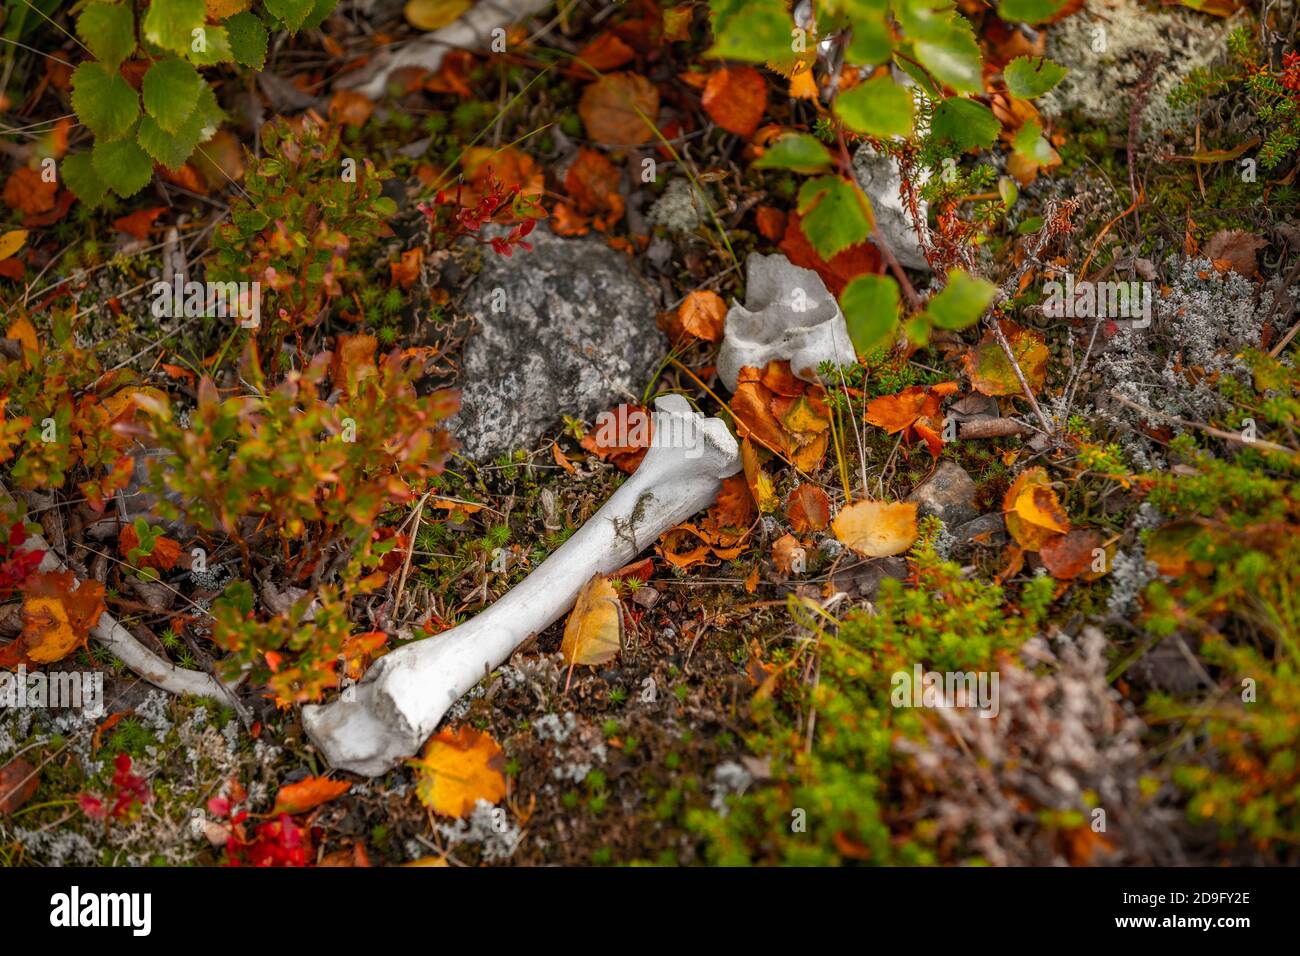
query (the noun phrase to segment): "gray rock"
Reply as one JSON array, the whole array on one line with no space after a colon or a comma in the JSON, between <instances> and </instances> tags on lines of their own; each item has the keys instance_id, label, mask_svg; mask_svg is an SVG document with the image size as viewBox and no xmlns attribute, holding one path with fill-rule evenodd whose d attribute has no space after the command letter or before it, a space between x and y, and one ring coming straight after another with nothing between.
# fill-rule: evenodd
<instances>
[{"instance_id":1,"label":"gray rock","mask_svg":"<svg viewBox=\"0 0 1300 956\"><path fill-rule=\"evenodd\" d=\"M1184 127L1198 115L1194 107L1172 105L1167 98L1196 70L1211 66L1218 59L1226 59L1226 38L1233 25L1229 20L1207 17L1187 9L1166 6L1155 12L1139 0L1089 0L1084 9L1054 25L1047 32L1047 57L1069 70L1062 82L1036 102L1045 117L1060 118L1073 113L1114 133L1126 135L1134 93L1139 88L1148 59L1158 53L1162 58L1151 76L1151 85L1142 110L1141 127L1144 135Z\"/></svg>"},{"instance_id":2,"label":"gray rock","mask_svg":"<svg viewBox=\"0 0 1300 956\"><path fill-rule=\"evenodd\" d=\"M989 545L996 546L1002 544L1006 537L1004 517L1001 513L993 512L979 517L960 525L952 530L953 538L962 546L973 544L976 538L986 534Z\"/></svg>"},{"instance_id":3,"label":"gray rock","mask_svg":"<svg viewBox=\"0 0 1300 956\"><path fill-rule=\"evenodd\" d=\"M880 558L853 562L836 570L831 577L833 587L848 594L852 599L873 600L877 597L881 585L885 578L904 580L909 572L906 560L900 556L888 556Z\"/></svg>"},{"instance_id":4,"label":"gray rock","mask_svg":"<svg viewBox=\"0 0 1300 956\"><path fill-rule=\"evenodd\" d=\"M941 461L933 474L915 488L906 500L917 504L919 517L938 516L950 530L978 517L978 512L974 503L977 488L965 470L950 461Z\"/></svg>"},{"instance_id":5,"label":"gray rock","mask_svg":"<svg viewBox=\"0 0 1300 956\"><path fill-rule=\"evenodd\" d=\"M664 354L667 342L654 323L658 302L655 288L639 276L627 258L596 239L571 240L557 237L541 226L529 236L533 251L516 250L510 258L486 250L483 267L463 302L479 323L463 354L462 409L451 425L465 455L478 462L534 444L565 414L589 419L619 402L634 401Z\"/></svg>"}]
</instances>

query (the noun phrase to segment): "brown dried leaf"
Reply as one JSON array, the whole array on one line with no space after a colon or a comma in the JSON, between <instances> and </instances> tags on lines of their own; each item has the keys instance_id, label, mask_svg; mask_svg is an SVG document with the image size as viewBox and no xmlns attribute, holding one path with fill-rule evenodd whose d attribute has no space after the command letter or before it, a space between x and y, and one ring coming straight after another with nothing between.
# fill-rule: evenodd
<instances>
[{"instance_id":1,"label":"brown dried leaf","mask_svg":"<svg viewBox=\"0 0 1300 956\"><path fill-rule=\"evenodd\" d=\"M637 146L652 140L659 109L659 92L651 82L638 74L622 72L607 75L586 87L580 100L578 110L588 134L598 144L611 146Z\"/></svg>"},{"instance_id":2,"label":"brown dried leaf","mask_svg":"<svg viewBox=\"0 0 1300 956\"><path fill-rule=\"evenodd\" d=\"M830 502L825 492L815 485L805 482L800 484L790 493L785 506L785 514L795 532L800 534L824 529L830 521Z\"/></svg>"}]
</instances>

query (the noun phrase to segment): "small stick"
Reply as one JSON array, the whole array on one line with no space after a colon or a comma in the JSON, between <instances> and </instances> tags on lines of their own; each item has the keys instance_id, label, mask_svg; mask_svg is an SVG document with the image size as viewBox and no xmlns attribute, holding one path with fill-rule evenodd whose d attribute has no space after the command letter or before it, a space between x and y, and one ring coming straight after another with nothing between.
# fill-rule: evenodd
<instances>
[{"instance_id":1,"label":"small stick","mask_svg":"<svg viewBox=\"0 0 1300 956\"><path fill-rule=\"evenodd\" d=\"M1032 433L1033 429L1021 422L1013 418L988 417L961 422L959 426L958 438L964 440L1014 436Z\"/></svg>"},{"instance_id":2,"label":"small stick","mask_svg":"<svg viewBox=\"0 0 1300 956\"><path fill-rule=\"evenodd\" d=\"M1148 408L1111 390L1110 396L1121 403L1135 410L1185 427L1199 430L1214 437L1248 447L1257 447L1265 450L1283 453L1295 457L1300 456L1300 452L1295 449L1262 439L1247 439L1238 434L1213 427L1209 425L1184 419Z\"/></svg>"},{"instance_id":3,"label":"small stick","mask_svg":"<svg viewBox=\"0 0 1300 956\"><path fill-rule=\"evenodd\" d=\"M1011 346L1002 329L999 320L995 315L990 315L992 331L1008 360L1025 396L1028 400L1032 409L1042 425L1044 430L1049 436L1054 433L1054 429L1042 410L1015 356Z\"/></svg>"}]
</instances>

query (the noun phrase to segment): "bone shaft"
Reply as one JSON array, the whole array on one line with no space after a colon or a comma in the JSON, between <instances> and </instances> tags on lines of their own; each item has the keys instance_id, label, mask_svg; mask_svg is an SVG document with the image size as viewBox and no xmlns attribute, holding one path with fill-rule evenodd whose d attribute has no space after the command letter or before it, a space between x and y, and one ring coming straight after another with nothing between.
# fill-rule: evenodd
<instances>
[{"instance_id":1,"label":"bone shaft","mask_svg":"<svg viewBox=\"0 0 1300 956\"><path fill-rule=\"evenodd\" d=\"M455 688L458 695L466 692L488 671L502 664L527 635L539 633L562 616L572 606L581 587L595 573L608 574L627 564L668 528L708 505L716 494L720 480L704 476L694 477L669 490L674 498L669 507L634 475L614 494L600 513L608 517L589 521L500 602L484 610L471 621L442 635L406 648L415 656L436 655L442 660L463 654L478 658L477 666L466 669L466 686Z\"/></svg>"}]
</instances>

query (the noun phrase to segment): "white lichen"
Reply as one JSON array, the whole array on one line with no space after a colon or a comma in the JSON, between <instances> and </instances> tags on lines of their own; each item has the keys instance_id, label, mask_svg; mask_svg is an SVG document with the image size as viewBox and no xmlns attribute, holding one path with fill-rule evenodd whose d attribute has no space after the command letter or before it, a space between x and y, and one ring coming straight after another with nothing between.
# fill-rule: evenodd
<instances>
[{"instance_id":1,"label":"white lichen","mask_svg":"<svg viewBox=\"0 0 1300 956\"><path fill-rule=\"evenodd\" d=\"M1070 71L1057 87L1037 101L1044 115L1055 117L1072 113L1118 133L1127 131L1133 96L1150 57L1160 56L1143 111L1143 133L1182 129L1192 117L1191 111L1170 105L1167 98L1194 70L1208 66L1226 50L1227 23L1177 8L1154 12L1135 0L1090 0L1084 10L1051 26L1047 33L1047 56Z\"/></svg>"}]
</instances>

